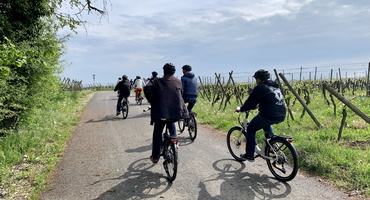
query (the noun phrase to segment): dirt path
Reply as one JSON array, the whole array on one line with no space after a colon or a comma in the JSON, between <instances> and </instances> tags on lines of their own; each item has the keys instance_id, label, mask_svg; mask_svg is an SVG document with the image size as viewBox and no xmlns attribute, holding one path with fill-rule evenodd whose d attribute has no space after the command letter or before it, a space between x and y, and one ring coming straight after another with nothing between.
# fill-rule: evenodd
<instances>
[{"instance_id":1,"label":"dirt path","mask_svg":"<svg viewBox=\"0 0 370 200\"><path fill-rule=\"evenodd\" d=\"M293 199L318 200L351 199L344 193L322 183L315 178L306 176L300 172L294 180L286 183L275 180L269 171L264 160L258 159L253 163L241 163L234 161L228 152L225 140L225 134L206 127L202 125L199 126L197 139L192 143L186 132L179 135L180 145L179 152L180 164L177 178L172 184L167 181L164 170L161 164L153 165L148 158L151 153L151 137L153 127L149 125L149 113L143 113L142 110L147 107L146 103L140 106L135 104L134 97L130 97L130 109L128 118L124 120L119 116L115 117L115 107L117 98L115 92L98 92L82 114L80 122L67 145L65 155L57 166L56 171L48 188L42 195L41 199L46 200L74 200L95 199L99 200L138 199Z\"/></svg>"}]
</instances>

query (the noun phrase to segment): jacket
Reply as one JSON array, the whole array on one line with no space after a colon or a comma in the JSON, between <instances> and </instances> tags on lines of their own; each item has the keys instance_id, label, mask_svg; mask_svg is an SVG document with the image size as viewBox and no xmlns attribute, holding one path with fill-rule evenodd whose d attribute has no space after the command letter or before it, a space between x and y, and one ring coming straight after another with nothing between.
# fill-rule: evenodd
<instances>
[{"instance_id":1,"label":"jacket","mask_svg":"<svg viewBox=\"0 0 370 200\"><path fill-rule=\"evenodd\" d=\"M183 97L192 97L196 98L198 96L198 92L197 79L194 74L195 73L190 72L185 74L181 77L181 78L183 93Z\"/></svg>"},{"instance_id":2,"label":"jacket","mask_svg":"<svg viewBox=\"0 0 370 200\"><path fill-rule=\"evenodd\" d=\"M182 85L179 79L172 75L166 75L162 78L158 78L152 81L153 86L152 87L153 99L151 103L151 120L165 119L168 121L177 121L183 118L188 118L189 114L182 97Z\"/></svg>"},{"instance_id":3,"label":"jacket","mask_svg":"<svg viewBox=\"0 0 370 200\"><path fill-rule=\"evenodd\" d=\"M123 81L118 82L114 89L114 91L120 90L118 91L120 91L120 95L123 95L125 97L129 97L130 95L130 88L131 84L130 81L126 80L121 80Z\"/></svg>"},{"instance_id":4,"label":"jacket","mask_svg":"<svg viewBox=\"0 0 370 200\"><path fill-rule=\"evenodd\" d=\"M256 86L252 91L248 98L240 109L240 111L255 110L258 105L259 114L260 116L268 119L285 118L286 114L286 109L282 93L277 83L270 80L268 80Z\"/></svg>"}]
</instances>

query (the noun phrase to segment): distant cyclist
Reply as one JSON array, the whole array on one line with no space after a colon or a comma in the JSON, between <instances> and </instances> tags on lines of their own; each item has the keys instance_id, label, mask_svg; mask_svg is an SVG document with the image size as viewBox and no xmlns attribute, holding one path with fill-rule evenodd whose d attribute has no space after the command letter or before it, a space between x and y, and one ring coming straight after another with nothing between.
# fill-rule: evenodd
<instances>
[{"instance_id":1,"label":"distant cyclist","mask_svg":"<svg viewBox=\"0 0 370 200\"><path fill-rule=\"evenodd\" d=\"M149 79L148 80L146 84L146 85L151 82L152 82L159 77L157 77L158 73L155 71L153 71L152 74L151 78ZM148 108L143 110L143 112L147 112L147 111L151 110L151 106L148 106ZM145 86L144 89L145 91Z\"/></svg>"},{"instance_id":2,"label":"distant cyclist","mask_svg":"<svg viewBox=\"0 0 370 200\"><path fill-rule=\"evenodd\" d=\"M271 138L273 135L272 124L277 124L285 120L286 113L286 109L283 97L278 84L270 79L270 73L262 69L255 72L254 77L256 80L257 86L255 86L251 93L245 102L242 107L238 107L235 112L242 112L250 110L258 109L259 113L251 120L247 128L246 138L247 140L246 150L246 154L242 154L239 156L245 160L254 161L254 157L256 141L256 132L261 129L268 133Z\"/></svg>"},{"instance_id":3,"label":"distant cyclist","mask_svg":"<svg viewBox=\"0 0 370 200\"><path fill-rule=\"evenodd\" d=\"M130 81L129 81L127 76L123 74L122 79L120 82L118 82L114 89L114 91L119 91L119 97L117 102L117 106L116 115L118 116L120 114L121 106L121 101L125 98L127 99L130 95L130 85L131 87Z\"/></svg>"},{"instance_id":4,"label":"distant cyclist","mask_svg":"<svg viewBox=\"0 0 370 200\"><path fill-rule=\"evenodd\" d=\"M139 95L142 91L144 86L145 86L145 82L142 80L140 76L136 76L135 83L134 81L135 95L135 100L138 100Z\"/></svg>"},{"instance_id":5,"label":"distant cyclist","mask_svg":"<svg viewBox=\"0 0 370 200\"><path fill-rule=\"evenodd\" d=\"M183 94L182 95L183 98L185 103L188 103L187 107L189 112L189 114L192 110L197 101L198 93L197 79L192 71L192 67L189 65L185 65L182 67L183 71L183 75L181 78Z\"/></svg>"}]
</instances>

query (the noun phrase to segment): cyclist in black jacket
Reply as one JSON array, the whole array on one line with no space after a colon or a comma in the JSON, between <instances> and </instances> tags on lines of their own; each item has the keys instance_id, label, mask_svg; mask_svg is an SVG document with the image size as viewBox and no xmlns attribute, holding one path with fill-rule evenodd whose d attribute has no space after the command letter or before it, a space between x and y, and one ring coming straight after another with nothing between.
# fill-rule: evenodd
<instances>
[{"instance_id":1,"label":"cyclist in black jacket","mask_svg":"<svg viewBox=\"0 0 370 200\"><path fill-rule=\"evenodd\" d=\"M246 154L239 155L246 160L254 161L254 157L256 141L256 136L255 135L258 130L263 129L267 133L269 137L273 136L272 124L277 124L285 120L286 113L286 109L282 93L277 83L271 80L267 80L270 78L270 73L262 69L255 72L254 77L256 80L257 86L253 90L248 98L245 102L242 107L238 107L235 111L240 112L251 110L258 109L259 113L251 120L247 128L246 138L247 138Z\"/></svg>"},{"instance_id":2,"label":"cyclist in black jacket","mask_svg":"<svg viewBox=\"0 0 370 200\"><path fill-rule=\"evenodd\" d=\"M130 95L131 84L126 75L123 75L122 78L123 79L119 82L117 84L114 89L114 91L120 90L119 91L119 97L117 102L117 106L116 115L118 116L120 114L121 106L121 102L123 98L125 98L127 99Z\"/></svg>"}]
</instances>

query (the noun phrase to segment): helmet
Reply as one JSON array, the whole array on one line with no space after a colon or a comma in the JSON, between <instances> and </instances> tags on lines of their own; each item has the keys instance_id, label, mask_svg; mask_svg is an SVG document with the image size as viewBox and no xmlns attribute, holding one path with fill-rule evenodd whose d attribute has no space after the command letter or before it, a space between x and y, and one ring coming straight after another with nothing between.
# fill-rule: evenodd
<instances>
[{"instance_id":1,"label":"helmet","mask_svg":"<svg viewBox=\"0 0 370 200\"><path fill-rule=\"evenodd\" d=\"M174 65L171 63L166 63L163 67L164 73L167 74L174 74L176 70Z\"/></svg>"},{"instance_id":2,"label":"helmet","mask_svg":"<svg viewBox=\"0 0 370 200\"><path fill-rule=\"evenodd\" d=\"M189 65L185 65L181 68L186 71L191 71L192 69L193 68Z\"/></svg>"},{"instance_id":3,"label":"helmet","mask_svg":"<svg viewBox=\"0 0 370 200\"><path fill-rule=\"evenodd\" d=\"M136 79L141 79L141 77L140 76L136 76Z\"/></svg>"},{"instance_id":4,"label":"helmet","mask_svg":"<svg viewBox=\"0 0 370 200\"><path fill-rule=\"evenodd\" d=\"M123 75L122 78L122 80L127 80L129 78L125 75Z\"/></svg>"},{"instance_id":5,"label":"helmet","mask_svg":"<svg viewBox=\"0 0 370 200\"><path fill-rule=\"evenodd\" d=\"M153 77L155 77L159 74L155 71L152 72Z\"/></svg>"},{"instance_id":6,"label":"helmet","mask_svg":"<svg viewBox=\"0 0 370 200\"><path fill-rule=\"evenodd\" d=\"M261 69L257 71L256 71L253 77L256 78L263 80L266 80L270 78L270 73L268 71Z\"/></svg>"}]
</instances>

